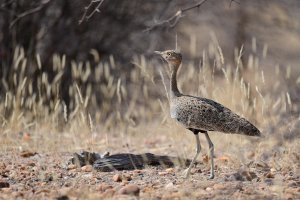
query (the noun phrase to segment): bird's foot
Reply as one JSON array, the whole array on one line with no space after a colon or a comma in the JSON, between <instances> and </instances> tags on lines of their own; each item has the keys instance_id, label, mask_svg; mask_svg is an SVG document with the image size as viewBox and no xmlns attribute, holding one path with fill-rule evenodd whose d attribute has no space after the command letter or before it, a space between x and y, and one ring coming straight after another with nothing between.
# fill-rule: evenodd
<instances>
[{"instance_id":1,"label":"bird's foot","mask_svg":"<svg viewBox=\"0 0 300 200\"><path fill-rule=\"evenodd\" d=\"M190 168L188 168L183 171L183 175L185 179L188 179L190 175Z\"/></svg>"},{"instance_id":2,"label":"bird's foot","mask_svg":"<svg viewBox=\"0 0 300 200\"><path fill-rule=\"evenodd\" d=\"M209 174L211 175L207 178L211 180L212 179L214 179L214 174Z\"/></svg>"}]
</instances>

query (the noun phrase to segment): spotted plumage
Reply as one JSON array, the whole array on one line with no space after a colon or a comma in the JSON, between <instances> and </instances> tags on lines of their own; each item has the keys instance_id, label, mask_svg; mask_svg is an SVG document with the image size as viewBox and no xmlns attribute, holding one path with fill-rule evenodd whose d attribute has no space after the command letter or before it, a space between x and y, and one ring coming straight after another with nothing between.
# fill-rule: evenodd
<instances>
[{"instance_id":1,"label":"spotted plumage","mask_svg":"<svg viewBox=\"0 0 300 200\"><path fill-rule=\"evenodd\" d=\"M160 52L156 51L156 53L162 56L167 62L171 68L170 91L170 113L171 117L195 134L197 149L196 154L185 174L188 178L191 169L200 152L201 147L198 135L199 132L204 134L209 145L211 165L211 173L210 178L214 178L214 159L213 161L214 148L213 144L208 135L207 131L216 131L226 133L244 134L250 136L260 136L260 131L252 124L244 118L236 114L224 106L212 100L204 98L182 94L178 89L177 84L177 72L182 60L182 55L174 50L166 50L168 51Z\"/></svg>"},{"instance_id":2,"label":"spotted plumage","mask_svg":"<svg viewBox=\"0 0 300 200\"><path fill-rule=\"evenodd\" d=\"M198 129L204 131L216 131L226 133L234 133L247 135L254 136L259 136L260 132L257 128L244 118L241 117L222 105L212 100L204 98L197 97L186 95L182 95L177 97L171 98L170 103L170 110L171 118L176 120L187 128Z\"/></svg>"}]
</instances>

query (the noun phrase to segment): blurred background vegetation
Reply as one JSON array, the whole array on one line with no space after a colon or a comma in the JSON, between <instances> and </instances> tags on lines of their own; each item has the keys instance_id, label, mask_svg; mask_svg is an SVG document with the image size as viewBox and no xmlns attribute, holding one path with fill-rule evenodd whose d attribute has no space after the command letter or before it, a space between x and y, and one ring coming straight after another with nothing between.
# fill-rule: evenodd
<instances>
[{"instance_id":1,"label":"blurred background vegetation","mask_svg":"<svg viewBox=\"0 0 300 200\"><path fill-rule=\"evenodd\" d=\"M51 123L53 128L72 127L76 131L81 122L93 132L99 130L95 124L99 124L107 130L122 125L135 127L141 122L166 121L167 105L165 92L158 69L163 69L161 60L153 55L152 51L179 48L184 56L182 73L182 88L187 92L197 91L195 94L213 98L255 121L260 121L267 116L257 117L255 105L271 116L278 115L284 125L292 117L299 118L300 88L300 11L300 2L296 0L285 1L275 0L243 0L237 1L221 0L209 0L199 7L189 11L173 26L167 23L159 27L154 25L174 15L178 10L194 5L198 1L160 0L115 0L103 1L98 12L80 23L86 7L92 1L84 0L2 0L0 4L0 90L1 122L3 127L19 130L29 130L41 124ZM234 87L239 88L248 102L243 106ZM280 119L268 123L267 132L271 132ZM226 79L232 81L230 93L225 88L224 83ZM69 124L72 119L76 121L75 126ZM202 79L195 78L200 72ZM235 86L234 80L241 84ZM231 95L227 101L225 95ZM96 4L90 7L91 12Z\"/></svg>"}]
</instances>

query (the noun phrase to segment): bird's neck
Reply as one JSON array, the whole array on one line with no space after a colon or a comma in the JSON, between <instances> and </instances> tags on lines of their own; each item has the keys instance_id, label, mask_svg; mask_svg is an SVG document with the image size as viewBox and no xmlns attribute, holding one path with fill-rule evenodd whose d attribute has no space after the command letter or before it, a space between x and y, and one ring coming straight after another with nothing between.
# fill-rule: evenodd
<instances>
[{"instance_id":1,"label":"bird's neck","mask_svg":"<svg viewBox=\"0 0 300 200\"><path fill-rule=\"evenodd\" d=\"M170 97L172 98L177 97L181 95L180 91L178 90L177 81L177 72L180 64L170 64L171 72L170 89Z\"/></svg>"}]
</instances>

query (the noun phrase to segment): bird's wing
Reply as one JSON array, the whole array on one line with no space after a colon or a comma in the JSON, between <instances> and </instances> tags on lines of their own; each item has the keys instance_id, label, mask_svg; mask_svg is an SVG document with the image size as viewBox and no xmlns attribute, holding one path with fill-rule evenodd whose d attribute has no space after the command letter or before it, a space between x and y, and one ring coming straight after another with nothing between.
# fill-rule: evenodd
<instances>
[{"instance_id":1,"label":"bird's wing","mask_svg":"<svg viewBox=\"0 0 300 200\"><path fill-rule=\"evenodd\" d=\"M186 103L182 106L183 113L189 113L188 123L194 128L202 130L211 131L218 131L228 133L240 133L248 135L256 135L260 132L258 129L245 119L236 114L229 109L222 105L214 101L209 99L190 96L182 96L182 100Z\"/></svg>"}]
</instances>

